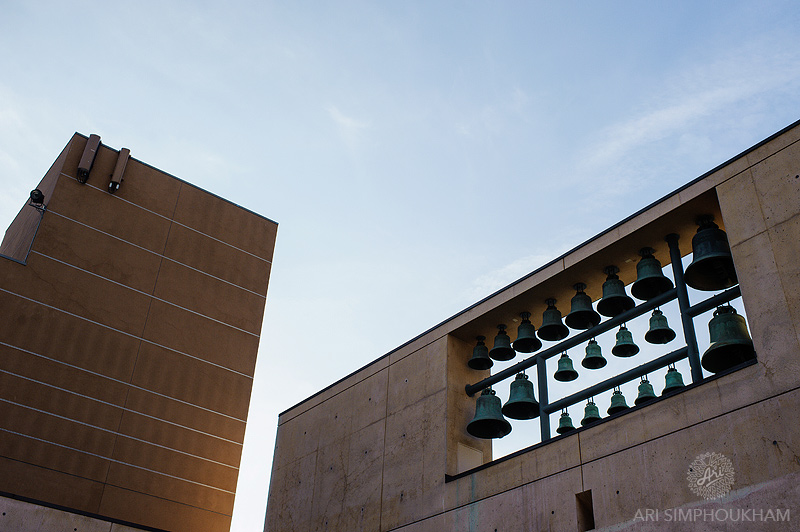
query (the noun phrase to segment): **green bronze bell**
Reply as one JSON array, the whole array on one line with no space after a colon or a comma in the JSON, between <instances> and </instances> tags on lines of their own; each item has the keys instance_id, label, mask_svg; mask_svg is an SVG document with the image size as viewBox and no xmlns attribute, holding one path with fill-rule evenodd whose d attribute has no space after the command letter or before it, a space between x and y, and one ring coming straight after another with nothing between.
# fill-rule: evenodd
<instances>
[{"instance_id":1,"label":"green bronze bell","mask_svg":"<svg viewBox=\"0 0 800 532\"><path fill-rule=\"evenodd\" d=\"M586 426L597 421L601 420L598 407L593 401L588 401L585 409L585 413L584 417L581 421L581 426Z\"/></svg>"},{"instance_id":2,"label":"green bronze bell","mask_svg":"<svg viewBox=\"0 0 800 532\"><path fill-rule=\"evenodd\" d=\"M643 378L640 383L638 387L638 395L634 402L637 406L652 400L656 398L653 387L646 378Z\"/></svg>"},{"instance_id":3,"label":"green bronze bell","mask_svg":"<svg viewBox=\"0 0 800 532\"><path fill-rule=\"evenodd\" d=\"M475 415L473 419L467 426L467 432L474 437L485 439L501 438L510 433L512 428L510 424L503 416L501 410L501 400L496 396L494 391L490 388L485 388L477 399Z\"/></svg>"},{"instance_id":4,"label":"green bronze bell","mask_svg":"<svg viewBox=\"0 0 800 532\"><path fill-rule=\"evenodd\" d=\"M693 260L686 269L684 279L687 285L700 291L715 291L731 287L737 284L738 280L726 233L713 222L713 216L705 215L698 219L698 229L692 240Z\"/></svg>"},{"instance_id":5,"label":"green bronze bell","mask_svg":"<svg viewBox=\"0 0 800 532\"><path fill-rule=\"evenodd\" d=\"M645 339L648 343L655 344L665 344L673 340L676 336L676 332L669 327L667 319L659 309L655 309L652 314L649 321L649 330L645 335Z\"/></svg>"},{"instance_id":6,"label":"green bronze bell","mask_svg":"<svg viewBox=\"0 0 800 532\"><path fill-rule=\"evenodd\" d=\"M483 336L477 336L477 345L473 348L473 352L472 356L468 362L469 367L476 370L485 370L490 368L493 366L493 362L489 355L488 349L484 343L485 337Z\"/></svg>"},{"instance_id":7,"label":"green bronze bell","mask_svg":"<svg viewBox=\"0 0 800 532\"><path fill-rule=\"evenodd\" d=\"M612 350L612 354L619 357L630 357L635 355L639 352L639 348L633 341L632 334L623 324L616 334L616 343Z\"/></svg>"},{"instance_id":8,"label":"green bronze bell","mask_svg":"<svg viewBox=\"0 0 800 532\"><path fill-rule=\"evenodd\" d=\"M542 347L542 343L536 335L534 327L530 320L530 312L524 312L519 315L522 317L522 321L518 328L517 338L512 344L515 351L522 353L531 353L536 351Z\"/></svg>"},{"instance_id":9,"label":"green bronze bell","mask_svg":"<svg viewBox=\"0 0 800 532\"><path fill-rule=\"evenodd\" d=\"M672 281L663 274L661 264L652 254L656 251L651 248L644 248L639 252L642 258L637 264L637 280L631 285L631 292L634 297L641 300L648 300L668 291L674 287Z\"/></svg>"},{"instance_id":10,"label":"green bronze bell","mask_svg":"<svg viewBox=\"0 0 800 532\"><path fill-rule=\"evenodd\" d=\"M610 406L607 411L608 415L612 415L625 410L629 408L621 391L619 388L616 388L612 394Z\"/></svg>"},{"instance_id":11,"label":"green bronze bell","mask_svg":"<svg viewBox=\"0 0 800 532\"><path fill-rule=\"evenodd\" d=\"M624 284L616 274L620 271L618 267L612 265L606 267L603 272L607 274L607 278L602 287L603 295L601 300L597 303L597 312L606 317L614 317L622 313L635 307L635 302L625 291Z\"/></svg>"},{"instance_id":12,"label":"green bronze bell","mask_svg":"<svg viewBox=\"0 0 800 532\"><path fill-rule=\"evenodd\" d=\"M578 373L574 370L572 362L566 352L561 355L558 361L558 368L554 376L555 379L562 382L572 381L578 378Z\"/></svg>"},{"instance_id":13,"label":"green bronze bell","mask_svg":"<svg viewBox=\"0 0 800 532\"><path fill-rule=\"evenodd\" d=\"M562 322L562 316L560 311L555 307L556 299L550 298L546 300L547 307L543 314L542 324L539 328L537 334L542 340L551 341L559 341L567 337L569 333L568 329Z\"/></svg>"},{"instance_id":14,"label":"green bronze bell","mask_svg":"<svg viewBox=\"0 0 800 532\"><path fill-rule=\"evenodd\" d=\"M533 419L539 415L540 407L534 396L533 384L528 380L528 376L524 373L518 373L510 386L509 399L502 408L503 415L511 419L522 420Z\"/></svg>"},{"instance_id":15,"label":"green bronze bell","mask_svg":"<svg viewBox=\"0 0 800 532\"><path fill-rule=\"evenodd\" d=\"M564 434L569 432L575 430L575 428L569 415L566 409L562 411L559 421L559 425L556 431L560 434Z\"/></svg>"},{"instance_id":16,"label":"green bronze bell","mask_svg":"<svg viewBox=\"0 0 800 532\"><path fill-rule=\"evenodd\" d=\"M750 337L744 317L738 315L732 306L726 305L718 307L715 311L713 317L709 323L709 335L711 343L701 359L701 364L703 368L712 373L716 373L737 365L748 360L755 358L755 353L753 343Z\"/></svg>"},{"instance_id":17,"label":"green bronze bell","mask_svg":"<svg viewBox=\"0 0 800 532\"><path fill-rule=\"evenodd\" d=\"M573 288L578 292L571 300L571 311L566 317L564 321L567 326L573 329L584 330L595 326L601 321L601 317L592 307L592 303L591 298L583 292L586 287L586 283L576 283Z\"/></svg>"},{"instance_id":18,"label":"green bronze bell","mask_svg":"<svg viewBox=\"0 0 800 532\"><path fill-rule=\"evenodd\" d=\"M662 392L662 396L667 394L673 391L684 387L684 383L681 375L675 367L669 367L668 371L665 378L665 387Z\"/></svg>"},{"instance_id":19,"label":"green bronze bell","mask_svg":"<svg viewBox=\"0 0 800 532\"><path fill-rule=\"evenodd\" d=\"M588 343L586 349L586 357L581 361L582 366L588 369L599 369L605 366L607 363L606 359L602 355L601 348L598 344L595 339L591 339Z\"/></svg>"},{"instance_id":20,"label":"green bronze bell","mask_svg":"<svg viewBox=\"0 0 800 532\"><path fill-rule=\"evenodd\" d=\"M489 352L490 359L491 358L498 361L505 361L510 360L515 357L516 353L511 345L510 337L508 335L505 331L506 326L503 323L497 326L499 331L495 338L493 347Z\"/></svg>"}]
</instances>

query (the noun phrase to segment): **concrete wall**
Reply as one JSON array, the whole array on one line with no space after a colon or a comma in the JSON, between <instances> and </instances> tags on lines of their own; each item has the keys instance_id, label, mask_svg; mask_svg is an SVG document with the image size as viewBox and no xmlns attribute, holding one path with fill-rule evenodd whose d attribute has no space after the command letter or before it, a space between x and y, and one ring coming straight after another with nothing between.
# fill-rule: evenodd
<instances>
[{"instance_id":1,"label":"concrete wall","mask_svg":"<svg viewBox=\"0 0 800 532\"><path fill-rule=\"evenodd\" d=\"M442 531L587 530L589 514L598 530L715 530L728 525L707 519L712 510L761 511L745 520L777 509L799 522L800 433L794 420L800 404L800 268L800 126L789 128L556 260L280 415L265 529L271 532L297 530ZM490 444L469 435L464 429L473 416L476 399L465 396L464 385L479 381L483 375L466 367L477 334L492 338L497 323L511 323L521 310L529 310L538 328L546 296L568 302L575 281L586 280L593 300L599 299L605 264L619 264L624 283L635 281L636 251L650 245L663 265L670 262L664 235L678 233L683 253L690 253L696 215L711 213L728 233L758 363L688 388L681 392L493 463ZM731 459L735 472L734 488L722 499L707 501L690 491L686 471L698 454L718 452ZM758 520L735 524L741 530L787 530L791 523ZM689 524L666 511L679 508L699 518ZM472 470L477 455L489 466Z\"/></svg>"},{"instance_id":2,"label":"concrete wall","mask_svg":"<svg viewBox=\"0 0 800 532\"><path fill-rule=\"evenodd\" d=\"M54 186L44 187L47 207L24 264L0 257L0 307L6 317L0 327L0 492L105 518L166 530L223 531L229 528L277 224L131 158L120 189L113 195L106 190L119 153L101 146L87 184L76 181L77 166L87 139L76 134L46 178Z\"/></svg>"}]
</instances>

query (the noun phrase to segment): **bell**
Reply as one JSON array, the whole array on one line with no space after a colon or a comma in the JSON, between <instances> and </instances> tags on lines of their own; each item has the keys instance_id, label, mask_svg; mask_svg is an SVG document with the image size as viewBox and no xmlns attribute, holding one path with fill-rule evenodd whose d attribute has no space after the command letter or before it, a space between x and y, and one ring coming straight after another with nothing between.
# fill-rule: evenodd
<instances>
[{"instance_id":1,"label":"bell","mask_svg":"<svg viewBox=\"0 0 800 532\"><path fill-rule=\"evenodd\" d=\"M569 415L566 409L561 414L559 421L559 425L556 431L559 434L564 434L571 431L576 430Z\"/></svg>"},{"instance_id":2,"label":"bell","mask_svg":"<svg viewBox=\"0 0 800 532\"><path fill-rule=\"evenodd\" d=\"M593 401L588 401L585 409L585 413L584 417L581 421L581 425L585 426L591 423L601 420L601 417L599 413L599 409Z\"/></svg>"},{"instance_id":3,"label":"bell","mask_svg":"<svg viewBox=\"0 0 800 532\"><path fill-rule=\"evenodd\" d=\"M471 422L467 425L467 432L474 437L485 439L497 438L501 438L510 433L512 428L510 424L503 416L501 412L501 400L496 396L494 391L490 388L485 388L477 399L475 416Z\"/></svg>"},{"instance_id":4,"label":"bell","mask_svg":"<svg viewBox=\"0 0 800 532\"><path fill-rule=\"evenodd\" d=\"M524 312L519 315L522 317L522 321L518 329L517 339L513 342L513 349L518 352L523 353L531 353L536 351L542 347L542 343L536 335L534 327L530 320L530 312Z\"/></svg>"},{"instance_id":5,"label":"bell","mask_svg":"<svg viewBox=\"0 0 800 532\"><path fill-rule=\"evenodd\" d=\"M498 361L506 361L514 358L516 354L511 345L510 338L505 331L506 326L503 323L497 326L499 331L495 338L493 347L489 352L489 357Z\"/></svg>"},{"instance_id":6,"label":"bell","mask_svg":"<svg viewBox=\"0 0 800 532\"><path fill-rule=\"evenodd\" d=\"M472 356L468 362L469 367L476 370L485 370L490 368L493 366L493 362L489 355L488 349L484 343L485 337L483 336L477 336L477 345L473 348L473 352Z\"/></svg>"},{"instance_id":7,"label":"bell","mask_svg":"<svg viewBox=\"0 0 800 532\"><path fill-rule=\"evenodd\" d=\"M557 380L563 382L571 381L577 379L578 373L573 368L572 362L566 352L563 353L558 361L558 368L553 377Z\"/></svg>"},{"instance_id":8,"label":"bell","mask_svg":"<svg viewBox=\"0 0 800 532\"><path fill-rule=\"evenodd\" d=\"M612 350L612 354L619 357L630 357L635 355L639 352L639 348L633 341L632 335L624 325L622 325L616 335L616 343Z\"/></svg>"},{"instance_id":9,"label":"bell","mask_svg":"<svg viewBox=\"0 0 800 532\"><path fill-rule=\"evenodd\" d=\"M712 216L702 216L698 221L699 228L692 239L693 259L685 271L684 278L687 285L695 289L703 291L712 291L725 289L736 285L738 281L726 233L715 224Z\"/></svg>"},{"instance_id":10,"label":"bell","mask_svg":"<svg viewBox=\"0 0 800 532\"><path fill-rule=\"evenodd\" d=\"M676 336L675 331L669 328L667 319L659 309L655 309L652 314L649 321L649 329L647 333L645 333L645 339L648 343L655 344L665 344L673 340Z\"/></svg>"},{"instance_id":11,"label":"bell","mask_svg":"<svg viewBox=\"0 0 800 532\"><path fill-rule=\"evenodd\" d=\"M601 317L592 307L591 298L583 291L587 285L583 283L576 283L573 288L578 292L571 300L571 310L564 320L567 326L573 329L584 330L595 326L601 321Z\"/></svg>"},{"instance_id":12,"label":"bell","mask_svg":"<svg viewBox=\"0 0 800 532\"><path fill-rule=\"evenodd\" d=\"M673 282L663 274L660 262L653 256L654 250L651 248L644 248L639 252L642 257L637 264L637 280L632 284L631 291L632 295L638 299L643 300L649 300L673 288Z\"/></svg>"},{"instance_id":13,"label":"bell","mask_svg":"<svg viewBox=\"0 0 800 532\"><path fill-rule=\"evenodd\" d=\"M561 312L555 307L556 299L551 298L546 300L547 308L543 314L542 324L539 328L537 334L542 340L551 341L559 341L567 337L569 333L568 329L562 322Z\"/></svg>"},{"instance_id":14,"label":"bell","mask_svg":"<svg viewBox=\"0 0 800 532\"><path fill-rule=\"evenodd\" d=\"M528 376L524 373L518 373L515 379L511 384L509 398L505 405L502 408L502 414L511 419L523 420L532 419L538 416L540 411L540 407L534 396L533 384L528 380Z\"/></svg>"},{"instance_id":15,"label":"bell","mask_svg":"<svg viewBox=\"0 0 800 532\"><path fill-rule=\"evenodd\" d=\"M620 269L613 265L606 267L603 271L607 274L607 278L602 287L603 296L597 305L597 311L604 316L609 317L613 317L622 313L635 307L635 302L631 297L626 294L624 285L617 275Z\"/></svg>"},{"instance_id":16,"label":"bell","mask_svg":"<svg viewBox=\"0 0 800 532\"><path fill-rule=\"evenodd\" d=\"M662 396L680 388L684 387L682 376L675 367L670 367L667 372L665 380L666 384L664 389L662 392Z\"/></svg>"},{"instance_id":17,"label":"bell","mask_svg":"<svg viewBox=\"0 0 800 532\"><path fill-rule=\"evenodd\" d=\"M700 360L703 368L712 373L716 373L732 367L755 357L755 353L753 343L749 335L744 317L738 315L732 306L724 305L716 309L713 317L709 323L709 335L711 343Z\"/></svg>"},{"instance_id":18,"label":"bell","mask_svg":"<svg viewBox=\"0 0 800 532\"><path fill-rule=\"evenodd\" d=\"M629 408L621 391L617 388L612 392L611 402L610 406L607 411L608 415L612 415L627 409Z\"/></svg>"},{"instance_id":19,"label":"bell","mask_svg":"<svg viewBox=\"0 0 800 532\"><path fill-rule=\"evenodd\" d=\"M588 343L586 349L586 357L581 361L582 366L588 369L599 369L603 367L608 363L602 355L601 349L595 339L591 339Z\"/></svg>"},{"instance_id":20,"label":"bell","mask_svg":"<svg viewBox=\"0 0 800 532\"><path fill-rule=\"evenodd\" d=\"M638 387L638 395L634 402L636 406L643 404L656 398L653 387L646 378L643 378L640 383Z\"/></svg>"}]
</instances>

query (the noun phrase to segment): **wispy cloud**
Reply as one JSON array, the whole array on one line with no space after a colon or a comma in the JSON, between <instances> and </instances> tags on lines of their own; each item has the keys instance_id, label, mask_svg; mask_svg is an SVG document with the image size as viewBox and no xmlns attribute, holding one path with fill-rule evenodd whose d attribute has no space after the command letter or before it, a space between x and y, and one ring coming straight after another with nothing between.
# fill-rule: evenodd
<instances>
[{"instance_id":1,"label":"wispy cloud","mask_svg":"<svg viewBox=\"0 0 800 532\"><path fill-rule=\"evenodd\" d=\"M340 135L347 146L351 150L356 150L363 132L370 127L369 123L355 118L344 113L338 107L333 105L329 105L326 110L331 118L339 129Z\"/></svg>"},{"instance_id":2,"label":"wispy cloud","mask_svg":"<svg viewBox=\"0 0 800 532\"><path fill-rule=\"evenodd\" d=\"M475 278L463 295L466 300L472 302L479 300L516 281L546 264L563 253L566 249L553 249L545 253L539 253L519 258L508 264Z\"/></svg>"}]
</instances>

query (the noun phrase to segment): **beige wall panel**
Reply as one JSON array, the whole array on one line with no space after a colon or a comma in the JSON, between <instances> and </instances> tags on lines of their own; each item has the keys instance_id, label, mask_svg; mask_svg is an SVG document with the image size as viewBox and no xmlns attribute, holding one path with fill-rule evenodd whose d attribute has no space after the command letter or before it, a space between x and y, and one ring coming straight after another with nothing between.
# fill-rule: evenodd
<instances>
[{"instance_id":1,"label":"beige wall panel","mask_svg":"<svg viewBox=\"0 0 800 532\"><path fill-rule=\"evenodd\" d=\"M766 230L766 226L760 204L758 193L754 184L750 170L748 170L723 183L716 189L723 216L729 244L734 246Z\"/></svg>"},{"instance_id":2,"label":"beige wall panel","mask_svg":"<svg viewBox=\"0 0 800 532\"><path fill-rule=\"evenodd\" d=\"M143 330L150 298L144 295L40 255L33 253L29 256L27 266L21 269L0 269L0 287L20 295L57 308L64 311L80 315L91 320L127 333L137 335Z\"/></svg>"},{"instance_id":3,"label":"beige wall panel","mask_svg":"<svg viewBox=\"0 0 800 532\"><path fill-rule=\"evenodd\" d=\"M351 431L354 433L380 420L384 420L386 416L387 390L387 371L382 371L367 378L357 383L345 393L352 411Z\"/></svg>"},{"instance_id":4,"label":"beige wall panel","mask_svg":"<svg viewBox=\"0 0 800 532\"><path fill-rule=\"evenodd\" d=\"M585 490L580 468L574 468L523 486L524 500L528 511L527 522L531 524L527 530L546 531L569 531L578 530L578 521L575 495Z\"/></svg>"},{"instance_id":5,"label":"beige wall panel","mask_svg":"<svg viewBox=\"0 0 800 532\"><path fill-rule=\"evenodd\" d=\"M168 242L164 254L172 259L239 286L260 294L266 294L271 263L267 261L239 250L186 227L174 224L170 230Z\"/></svg>"},{"instance_id":6,"label":"beige wall panel","mask_svg":"<svg viewBox=\"0 0 800 532\"><path fill-rule=\"evenodd\" d=\"M277 229L277 224L206 192L185 182L181 189L174 217L175 221L249 252L267 260L271 260Z\"/></svg>"},{"instance_id":7,"label":"beige wall panel","mask_svg":"<svg viewBox=\"0 0 800 532\"><path fill-rule=\"evenodd\" d=\"M425 397L442 391L446 388L447 378L446 372L447 358L447 337L443 337L430 344L400 359L393 361L389 369L388 413L392 414L408 405L416 402Z\"/></svg>"},{"instance_id":8,"label":"beige wall panel","mask_svg":"<svg viewBox=\"0 0 800 532\"><path fill-rule=\"evenodd\" d=\"M344 495L342 516L340 526L342 530L358 530L379 532L380 528L380 510L381 506L383 458L385 431L385 425L384 421L379 421L354 433L350 441L349 457L347 463L347 483Z\"/></svg>"},{"instance_id":9,"label":"beige wall panel","mask_svg":"<svg viewBox=\"0 0 800 532\"><path fill-rule=\"evenodd\" d=\"M130 380L140 340L87 321L1 291L0 292L0 308L15 318L7 320L0 320L0 337L2 341L15 347L36 353L124 381Z\"/></svg>"},{"instance_id":10,"label":"beige wall panel","mask_svg":"<svg viewBox=\"0 0 800 532\"><path fill-rule=\"evenodd\" d=\"M130 244L105 235L87 227L50 213L36 235L36 250L42 253L117 282L149 294L153 291L161 262L161 257Z\"/></svg>"},{"instance_id":11,"label":"beige wall panel","mask_svg":"<svg viewBox=\"0 0 800 532\"><path fill-rule=\"evenodd\" d=\"M110 532L112 526L109 522L69 512L58 510L35 504L7 498L0 497L0 530L18 532L58 532L71 530L85 532Z\"/></svg>"},{"instance_id":12,"label":"beige wall panel","mask_svg":"<svg viewBox=\"0 0 800 532\"><path fill-rule=\"evenodd\" d=\"M150 418L127 410L123 415L119 433L130 436L164 446L181 450L188 453L231 465L238 464L241 453L241 444L224 440L218 437L185 428L157 419Z\"/></svg>"},{"instance_id":13,"label":"beige wall panel","mask_svg":"<svg viewBox=\"0 0 800 532\"><path fill-rule=\"evenodd\" d=\"M352 388L347 388L346 390L332 397L323 403L315 407L310 414L319 426L318 437L318 448L323 448L340 441L349 438L352 433L352 410L349 405L353 397Z\"/></svg>"},{"instance_id":14,"label":"beige wall panel","mask_svg":"<svg viewBox=\"0 0 800 532\"><path fill-rule=\"evenodd\" d=\"M131 384L156 392L243 420L247 418L249 398L253 379L154 345L145 343L141 348Z\"/></svg>"},{"instance_id":15,"label":"beige wall panel","mask_svg":"<svg viewBox=\"0 0 800 532\"><path fill-rule=\"evenodd\" d=\"M522 484L521 460L513 459L503 461L493 465L489 468L458 479L444 485L447 492L445 509L450 509L465 505L506 491Z\"/></svg>"},{"instance_id":16,"label":"beige wall panel","mask_svg":"<svg viewBox=\"0 0 800 532\"><path fill-rule=\"evenodd\" d=\"M274 456L274 464L278 467L284 467L294 461L317 451L322 430L321 423L314 413L309 413L288 420L278 426L276 441L276 450Z\"/></svg>"},{"instance_id":17,"label":"beige wall panel","mask_svg":"<svg viewBox=\"0 0 800 532\"><path fill-rule=\"evenodd\" d=\"M10 492L17 495L37 500L46 500L51 503L81 511L94 513L98 512L103 489L103 483L78 476L67 474L53 469L45 468L18 461L0 457L0 491ZM7 436L3 434L2 440Z\"/></svg>"},{"instance_id":18,"label":"beige wall panel","mask_svg":"<svg viewBox=\"0 0 800 532\"><path fill-rule=\"evenodd\" d=\"M778 152L788 146L800 140L800 127L794 126L768 142L758 147L756 147L746 155L749 165L753 165L770 156Z\"/></svg>"},{"instance_id":19,"label":"beige wall panel","mask_svg":"<svg viewBox=\"0 0 800 532\"><path fill-rule=\"evenodd\" d=\"M313 502L310 509L311 517L308 530L340 530L344 503L344 495L348 484L347 473L350 454L350 438L348 437L326 446L321 446L316 456L317 457L314 477Z\"/></svg>"},{"instance_id":20,"label":"beige wall panel","mask_svg":"<svg viewBox=\"0 0 800 532\"><path fill-rule=\"evenodd\" d=\"M798 239L800 232L800 216L795 216L785 222L774 226L769 231L769 238L772 245L777 270L787 302L791 321L800 340L800 258L797 253ZM796 360L798 351L793 352L787 349L788 358Z\"/></svg>"},{"instance_id":21,"label":"beige wall panel","mask_svg":"<svg viewBox=\"0 0 800 532\"><path fill-rule=\"evenodd\" d=\"M198 508L111 485L107 485L104 491L99 513L125 521L175 532L227 532L230 528L231 516ZM142 508L147 509L143 513Z\"/></svg>"},{"instance_id":22,"label":"beige wall panel","mask_svg":"<svg viewBox=\"0 0 800 532\"><path fill-rule=\"evenodd\" d=\"M271 478L270 495L267 511L269 518L267 522L275 526L265 529L270 532L276 532L300 530L316 530L312 525L312 512L308 510L313 508L316 477L317 453L315 452L288 464L285 468L278 468L274 470Z\"/></svg>"},{"instance_id":23,"label":"beige wall panel","mask_svg":"<svg viewBox=\"0 0 800 532\"><path fill-rule=\"evenodd\" d=\"M401 527L395 530L398 532L440 532L454 530L454 512L450 512L446 514L439 514Z\"/></svg>"},{"instance_id":24,"label":"beige wall panel","mask_svg":"<svg viewBox=\"0 0 800 532\"><path fill-rule=\"evenodd\" d=\"M157 253L162 253L171 224L169 220L142 209L102 190L89 185L82 185L72 179L67 179L62 176L54 192L52 201L48 205L49 210L67 217Z\"/></svg>"},{"instance_id":25,"label":"beige wall panel","mask_svg":"<svg viewBox=\"0 0 800 532\"><path fill-rule=\"evenodd\" d=\"M527 499L523 488L519 487L495 496L483 499L478 502L460 507L448 513L449 520L447 530L491 531L496 530L511 531L548 530L547 528L539 529L531 528L528 521L529 513L525 510L533 502Z\"/></svg>"},{"instance_id":26,"label":"beige wall panel","mask_svg":"<svg viewBox=\"0 0 800 532\"><path fill-rule=\"evenodd\" d=\"M259 334L262 326L265 298L209 276L169 260L165 260L160 268L154 295L159 298L255 334Z\"/></svg>"},{"instance_id":27,"label":"beige wall panel","mask_svg":"<svg viewBox=\"0 0 800 532\"><path fill-rule=\"evenodd\" d=\"M259 339L255 336L192 313L188 311L157 300L152 300L143 338L163 346L185 353L190 353L194 356L247 375L253 375Z\"/></svg>"},{"instance_id":28,"label":"beige wall panel","mask_svg":"<svg viewBox=\"0 0 800 532\"><path fill-rule=\"evenodd\" d=\"M522 482L525 483L548 477L579 465L581 457L582 438L585 431L580 433L575 437L568 437L556 440L513 459L521 462Z\"/></svg>"},{"instance_id":29,"label":"beige wall panel","mask_svg":"<svg viewBox=\"0 0 800 532\"><path fill-rule=\"evenodd\" d=\"M797 162L800 158L800 142L796 142L776 154L755 165L751 169L755 186L759 194L761 206L767 227L771 227L787 220L797 214L800 201L800 170Z\"/></svg>"}]
</instances>

